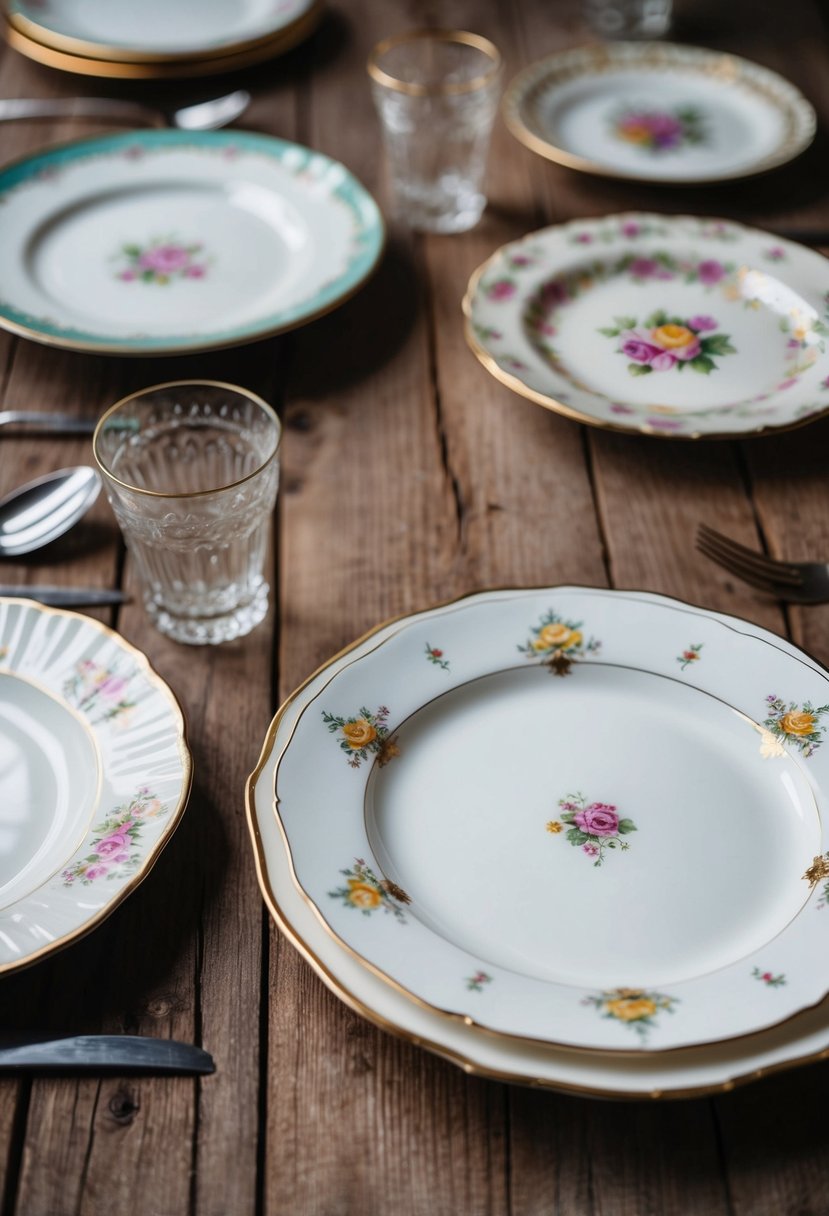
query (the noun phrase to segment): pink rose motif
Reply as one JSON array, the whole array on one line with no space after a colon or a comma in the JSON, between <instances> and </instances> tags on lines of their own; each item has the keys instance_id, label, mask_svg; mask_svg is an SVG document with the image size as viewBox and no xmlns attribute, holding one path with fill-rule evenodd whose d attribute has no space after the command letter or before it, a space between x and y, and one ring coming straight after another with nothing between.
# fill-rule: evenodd
<instances>
[{"instance_id":1,"label":"pink rose motif","mask_svg":"<svg viewBox=\"0 0 829 1216\"><path fill-rule=\"evenodd\" d=\"M630 238L636 237L640 231L640 225L634 221L626 221L621 227L621 232L623 236Z\"/></svg>"},{"instance_id":2,"label":"pink rose motif","mask_svg":"<svg viewBox=\"0 0 829 1216\"><path fill-rule=\"evenodd\" d=\"M109 676L98 686L98 691L105 697L109 699L115 699L121 696L126 688L126 682L122 677L114 676Z\"/></svg>"},{"instance_id":3,"label":"pink rose motif","mask_svg":"<svg viewBox=\"0 0 829 1216\"><path fill-rule=\"evenodd\" d=\"M666 371L671 369L678 360L676 359L686 357L677 352L662 351L650 360L650 365L653 370L658 371Z\"/></svg>"},{"instance_id":4,"label":"pink rose motif","mask_svg":"<svg viewBox=\"0 0 829 1216\"><path fill-rule=\"evenodd\" d=\"M589 856L595 856L598 854L599 850L597 846L593 844L584 844L581 849Z\"/></svg>"},{"instance_id":5,"label":"pink rose motif","mask_svg":"<svg viewBox=\"0 0 829 1216\"><path fill-rule=\"evenodd\" d=\"M650 363L653 358L661 353L660 348L634 335L623 342L621 352L634 361L639 363L646 364Z\"/></svg>"},{"instance_id":6,"label":"pink rose motif","mask_svg":"<svg viewBox=\"0 0 829 1216\"><path fill-rule=\"evenodd\" d=\"M184 272L185 276L189 278L202 278L205 274L205 266L194 264L189 266L185 267Z\"/></svg>"},{"instance_id":7,"label":"pink rose motif","mask_svg":"<svg viewBox=\"0 0 829 1216\"><path fill-rule=\"evenodd\" d=\"M488 298L495 301L502 301L511 299L514 295L516 291L516 286L510 279L501 279L492 284L487 291Z\"/></svg>"},{"instance_id":8,"label":"pink rose motif","mask_svg":"<svg viewBox=\"0 0 829 1216\"><path fill-rule=\"evenodd\" d=\"M94 865L87 868L83 875L84 878L89 881L93 881L104 875L108 872L108 866L104 865Z\"/></svg>"},{"instance_id":9,"label":"pink rose motif","mask_svg":"<svg viewBox=\"0 0 829 1216\"><path fill-rule=\"evenodd\" d=\"M575 236L575 240L577 243L588 244L592 243L593 239L592 234L585 232L581 232Z\"/></svg>"},{"instance_id":10,"label":"pink rose motif","mask_svg":"<svg viewBox=\"0 0 829 1216\"><path fill-rule=\"evenodd\" d=\"M649 426L655 429L668 430L679 430L683 428L683 422L679 420L673 420L666 418L654 417L647 420Z\"/></svg>"},{"instance_id":11,"label":"pink rose motif","mask_svg":"<svg viewBox=\"0 0 829 1216\"><path fill-rule=\"evenodd\" d=\"M675 348L672 353L678 360L687 361L696 357L701 352L701 344L698 338L683 347Z\"/></svg>"},{"instance_id":12,"label":"pink rose motif","mask_svg":"<svg viewBox=\"0 0 829 1216\"><path fill-rule=\"evenodd\" d=\"M623 403L615 402L611 404L611 411L618 414L630 414L634 412L632 408Z\"/></svg>"},{"instance_id":13,"label":"pink rose motif","mask_svg":"<svg viewBox=\"0 0 829 1216\"><path fill-rule=\"evenodd\" d=\"M566 302L568 298L568 293L564 284L560 281L554 280L543 287L541 294L542 302L546 309Z\"/></svg>"},{"instance_id":14,"label":"pink rose motif","mask_svg":"<svg viewBox=\"0 0 829 1216\"><path fill-rule=\"evenodd\" d=\"M697 332L704 332L716 330L718 323L714 318L708 315L694 315L688 321L688 327Z\"/></svg>"},{"instance_id":15,"label":"pink rose motif","mask_svg":"<svg viewBox=\"0 0 829 1216\"><path fill-rule=\"evenodd\" d=\"M766 255L771 260L782 260L785 256L785 252L782 247L776 246L768 249Z\"/></svg>"},{"instance_id":16,"label":"pink rose motif","mask_svg":"<svg viewBox=\"0 0 829 1216\"><path fill-rule=\"evenodd\" d=\"M587 834L597 836L610 836L618 834L619 818L615 806L596 802L591 804L582 810L578 811L574 817L574 822Z\"/></svg>"},{"instance_id":17,"label":"pink rose motif","mask_svg":"<svg viewBox=\"0 0 829 1216\"><path fill-rule=\"evenodd\" d=\"M797 377L793 377L785 380L776 386L777 391L782 391L787 389L791 387L797 383Z\"/></svg>"},{"instance_id":18,"label":"pink rose motif","mask_svg":"<svg viewBox=\"0 0 829 1216\"><path fill-rule=\"evenodd\" d=\"M659 269L658 264L654 259L648 258L640 257L633 259L629 266L629 270L632 276L636 278L646 278L655 275Z\"/></svg>"},{"instance_id":19,"label":"pink rose motif","mask_svg":"<svg viewBox=\"0 0 829 1216\"><path fill-rule=\"evenodd\" d=\"M725 275L725 269L720 261L713 259L708 259L703 261L699 264L698 271L699 278L702 283L706 285L714 285L720 281Z\"/></svg>"},{"instance_id":20,"label":"pink rose motif","mask_svg":"<svg viewBox=\"0 0 829 1216\"><path fill-rule=\"evenodd\" d=\"M161 245L150 249L141 254L137 263L143 268L166 274L181 270L190 262L190 254L186 249L177 245Z\"/></svg>"},{"instance_id":21,"label":"pink rose motif","mask_svg":"<svg viewBox=\"0 0 829 1216\"><path fill-rule=\"evenodd\" d=\"M134 271L130 269L126 269L120 273L118 277L124 281L133 281L136 279L136 275Z\"/></svg>"},{"instance_id":22,"label":"pink rose motif","mask_svg":"<svg viewBox=\"0 0 829 1216\"><path fill-rule=\"evenodd\" d=\"M128 846L128 838L125 834L119 833L113 833L101 840L96 847L96 851L99 856L107 858L112 858Z\"/></svg>"}]
</instances>

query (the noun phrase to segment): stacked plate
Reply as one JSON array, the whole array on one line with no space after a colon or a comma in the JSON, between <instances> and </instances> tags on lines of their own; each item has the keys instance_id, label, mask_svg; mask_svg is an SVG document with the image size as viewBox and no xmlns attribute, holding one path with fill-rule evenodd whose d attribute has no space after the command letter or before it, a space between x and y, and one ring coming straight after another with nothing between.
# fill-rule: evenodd
<instances>
[{"instance_id":1,"label":"stacked plate","mask_svg":"<svg viewBox=\"0 0 829 1216\"><path fill-rule=\"evenodd\" d=\"M211 75L234 71L283 53L310 35L318 24L323 10L322 0L255 0L240 5L229 0L184 0L172 5L163 0L149 0L140 6L121 0L9 0L6 31L10 44L31 58L62 70L98 77L143 79Z\"/></svg>"},{"instance_id":2,"label":"stacked plate","mask_svg":"<svg viewBox=\"0 0 829 1216\"><path fill-rule=\"evenodd\" d=\"M683 1095L713 1091L829 1051L829 978L813 961L823 956L828 925L829 677L790 644L750 624L655 595L569 587L543 589L486 592L385 625L328 663L287 701L272 724L248 791L248 811L262 890L274 917L334 992L369 1019L484 1075L612 1096Z\"/></svg>"}]
</instances>

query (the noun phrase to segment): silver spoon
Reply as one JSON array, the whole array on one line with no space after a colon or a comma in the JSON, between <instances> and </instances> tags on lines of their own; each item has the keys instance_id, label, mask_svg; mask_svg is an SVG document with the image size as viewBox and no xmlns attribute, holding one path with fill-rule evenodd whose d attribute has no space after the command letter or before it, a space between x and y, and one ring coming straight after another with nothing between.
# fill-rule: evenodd
<instances>
[{"instance_id":1,"label":"silver spoon","mask_svg":"<svg viewBox=\"0 0 829 1216\"><path fill-rule=\"evenodd\" d=\"M168 111L133 101L106 98L0 99L0 121L10 120L70 117L97 117L130 123L143 122L159 127L169 126L189 130L207 130L226 126L242 114L251 101L251 94L245 90L237 90L229 94L203 102Z\"/></svg>"},{"instance_id":2,"label":"silver spoon","mask_svg":"<svg viewBox=\"0 0 829 1216\"><path fill-rule=\"evenodd\" d=\"M31 552L49 543L70 529L92 505L100 492L101 478L96 470L86 465L56 471L27 483L0 499L0 556L15 556Z\"/></svg>"}]
</instances>

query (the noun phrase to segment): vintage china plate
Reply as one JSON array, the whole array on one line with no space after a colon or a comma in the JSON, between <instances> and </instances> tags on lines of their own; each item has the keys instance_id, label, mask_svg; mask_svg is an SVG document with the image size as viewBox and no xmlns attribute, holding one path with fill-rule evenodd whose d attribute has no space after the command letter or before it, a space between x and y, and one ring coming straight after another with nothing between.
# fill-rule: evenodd
<instances>
[{"instance_id":1,"label":"vintage china plate","mask_svg":"<svg viewBox=\"0 0 829 1216\"><path fill-rule=\"evenodd\" d=\"M813 107L792 84L768 69L736 56L699 48L659 43L615 43L563 51L525 69L516 77L505 96L503 106L506 123L517 138L538 154L569 167L607 176L667 184L719 182L767 171L793 159L812 142L817 125Z\"/></svg>"},{"instance_id":2,"label":"vintage china plate","mask_svg":"<svg viewBox=\"0 0 829 1216\"><path fill-rule=\"evenodd\" d=\"M486 369L516 392L552 410L596 427L676 438L723 438L786 429L814 420L829 410L829 264L822 256L793 242L728 221L634 213L576 222L539 230L500 248L472 275L463 304L468 342Z\"/></svg>"},{"instance_id":3,"label":"vintage china plate","mask_svg":"<svg viewBox=\"0 0 829 1216\"><path fill-rule=\"evenodd\" d=\"M241 4L232 0L178 0L173 6L166 0L147 0L139 6L128 0L12 0L8 9L8 21L24 35L57 50L98 59L128 62L162 62L166 60L204 59L236 53L289 32L315 5L315 0L248 0Z\"/></svg>"},{"instance_id":4,"label":"vintage china plate","mask_svg":"<svg viewBox=\"0 0 829 1216\"><path fill-rule=\"evenodd\" d=\"M3 223L0 227L0 260L6 269L0 295L0 326L50 345L117 354L166 354L218 348L251 341L298 326L332 309L356 291L375 267L384 243L384 225L375 201L342 165L304 147L261 135L237 132L138 131L68 144L28 158L0 171Z\"/></svg>"},{"instance_id":5,"label":"vintage china plate","mask_svg":"<svg viewBox=\"0 0 829 1216\"><path fill-rule=\"evenodd\" d=\"M172 694L141 653L94 619L21 600L0 599L0 974L23 967L77 939L99 923L145 877L182 815L190 788L191 763L181 711Z\"/></svg>"},{"instance_id":6,"label":"vintage china plate","mask_svg":"<svg viewBox=\"0 0 829 1216\"><path fill-rule=\"evenodd\" d=\"M829 750L823 752L828 678L765 634L696 612L673 601L571 587L531 592L489 592L406 619L377 634L370 646L336 659L289 703L295 719L274 768L276 808L299 889L331 935L372 971L420 1004L498 1034L613 1051L678 1048L756 1033L823 999L824 975L809 963L822 950L829 867L822 815Z\"/></svg>"}]
</instances>

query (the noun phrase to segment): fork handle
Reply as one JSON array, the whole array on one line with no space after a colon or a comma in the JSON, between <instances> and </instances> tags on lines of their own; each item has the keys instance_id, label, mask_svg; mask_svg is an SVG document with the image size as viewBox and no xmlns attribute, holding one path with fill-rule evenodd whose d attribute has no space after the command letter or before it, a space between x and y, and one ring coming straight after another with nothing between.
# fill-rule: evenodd
<instances>
[{"instance_id":1,"label":"fork handle","mask_svg":"<svg viewBox=\"0 0 829 1216\"><path fill-rule=\"evenodd\" d=\"M47 429L53 434L78 434L89 435L93 433L97 420L73 417L62 414L12 410L14 411L0 411L0 427L32 426L41 429Z\"/></svg>"},{"instance_id":2,"label":"fork handle","mask_svg":"<svg viewBox=\"0 0 829 1216\"><path fill-rule=\"evenodd\" d=\"M136 102L117 99L91 98L58 98L54 99L0 99L0 121L70 117L97 117L133 123L138 122L158 127L167 126L164 116L159 111Z\"/></svg>"}]
</instances>

